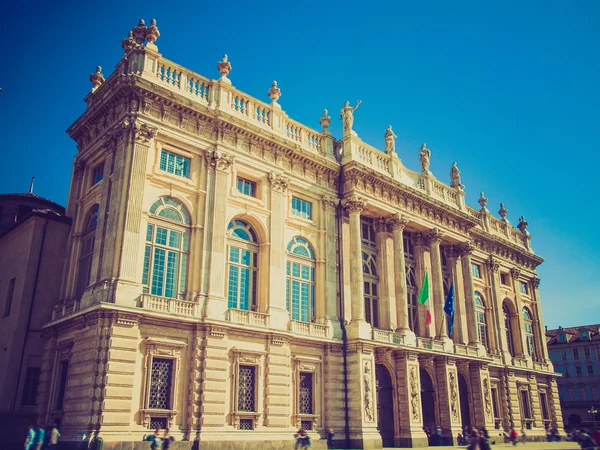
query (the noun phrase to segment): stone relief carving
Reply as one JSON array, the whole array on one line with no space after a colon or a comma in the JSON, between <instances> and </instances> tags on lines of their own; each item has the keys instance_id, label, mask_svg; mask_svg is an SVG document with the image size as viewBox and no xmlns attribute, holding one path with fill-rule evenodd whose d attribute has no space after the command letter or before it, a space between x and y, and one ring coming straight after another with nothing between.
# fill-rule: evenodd
<instances>
[{"instance_id":1,"label":"stone relief carving","mask_svg":"<svg viewBox=\"0 0 600 450\"><path fill-rule=\"evenodd\" d=\"M205 157L208 167L223 172L227 172L234 161L235 157L232 155L221 152L213 151L205 153Z\"/></svg>"},{"instance_id":2,"label":"stone relief carving","mask_svg":"<svg viewBox=\"0 0 600 450\"><path fill-rule=\"evenodd\" d=\"M454 421L459 421L458 402L458 394L457 390L456 375L452 370L449 374L450 398L450 403L452 415Z\"/></svg>"},{"instance_id":3,"label":"stone relief carving","mask_svg":"<svg viewBox=\"0 0 600 450\"><path fill-rule=\"evenodd\" d=\"M484 394L484 399L486 415L491 418L492 416L492 409L491 398L490 393L489 382L487 378L484 378L483 382Z\"/></svg>"},{"instance_id":4,"label":"stone relief carving","mask_svg":"<svg viewBox=\"0 0 600 450\"><path fill-rule=\"evenodd\" d=\"M364 394L363 398L364 400L365 420L369 422L374 422L373 397L372 372L371 361L365 361L363 378L364 380Z\"/></svg>"},{"instance_id":5,"label":"stone relief carving","mask_svg":"<svg viewBox=\"0 0 600 450\"><path fill-rule=\"evenodd\" d=\"M419 389L416 371L416 369L413 365L410 370L410 398L412 413L412 418L414 422L418 422L420 419L420 406Z\"/></svg>"}]
</instances>

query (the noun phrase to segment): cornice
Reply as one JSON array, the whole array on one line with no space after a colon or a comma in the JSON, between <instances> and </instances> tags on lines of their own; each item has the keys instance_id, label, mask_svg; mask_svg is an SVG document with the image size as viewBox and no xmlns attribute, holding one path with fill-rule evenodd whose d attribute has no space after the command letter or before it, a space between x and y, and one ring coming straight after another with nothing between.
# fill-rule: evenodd
<instances>
[{"instance_id":1,"label":"cornice","mask_svg":"<svg viewBox=\"0 0 600 450\"><path fill-rule=\"evenodd\" d=\"M528 269L533 270L545 260L541 257L528 252L517 245L507 241L502 240L496 236L491 235L483 230L475 228L473 228L470 233L475 248L488 254L494 255L503 258Z\"/></svg>"}]
</instances>

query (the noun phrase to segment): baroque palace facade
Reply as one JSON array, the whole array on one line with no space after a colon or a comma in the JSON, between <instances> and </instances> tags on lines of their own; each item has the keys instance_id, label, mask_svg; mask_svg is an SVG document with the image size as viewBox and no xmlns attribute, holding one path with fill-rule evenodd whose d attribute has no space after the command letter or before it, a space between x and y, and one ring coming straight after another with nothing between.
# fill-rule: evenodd
<instances>
[{"instance_id":1,"label":"baroque palace facade","mask_svg":"<svg viewBox=\"0 0 600 450\"><path fill-rule=\"evenodd\" d=\"M93 85L84 114L67 130L78 144L67 209L73 220L60 298L47 328L47 342L38 397L40 420L59 422L64 441L99 432L108 447L119 441L138 441L153 428L169 428L178 441L201 441L202 448L223 448L233 442L244 448L290 445L291 435L299 426L311 430L314 446L333 428L337 447L427 446L424 428L440 426L449 443L466 424L490 429L525 428L529 436L543 437L545 428L562 424L555 374L545 346L536 268L543 260L532 252L524 218L514 230L501 207L502 221L491 216L482 193L479 211L466 206L458 169L453 166L451 186L439 182L429 170L430 151L423 145L420 152L421 172L407 170L396 153L391 126L386 133L386 152L364 143L352 129L355 107L343 105L344 136L337 141L327 129L331 119L324 111L319 132L290 119L278 103L281 93L275 81L269 90L270 104L235 89L228 77L231 67L226 55L217 65L222 77L213 81L163 58L154 42L159 34L154 20L148 28L141 22L122 43L126 53L106 80L99 69L89 77ZM445 292L454 285L456 314L453 335L448 336L443 309ZM426 272L429 276L430 301L423 306L416 300ZM426 325L428 308L434 320Z\"/></svg>"}]
</instances>

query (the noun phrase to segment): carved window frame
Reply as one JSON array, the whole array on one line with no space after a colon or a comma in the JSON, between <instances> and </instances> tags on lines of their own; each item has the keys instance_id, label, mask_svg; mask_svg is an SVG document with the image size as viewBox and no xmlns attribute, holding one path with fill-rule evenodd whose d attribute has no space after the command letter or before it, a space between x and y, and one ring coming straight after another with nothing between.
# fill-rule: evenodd
<instances>
[{"instance_id":1,"label":"carved window frame","mask_svg":"<svg viewBox=\"0 0 600 450\"><path fill-rule=\"evenodd\" d=\"M145 351L144 355L143 380L143 393L141 397L140 418L140 424L149 429L151 417L160 418L166 418L168 427L172 427L175 419L179 411L178 406L178 400L179 388L178 383L181 365L182 365L182 354L187 346L185 342L163 339L145 338L144 343ZM149 408L149 401L151 384L152 366L152 362L155 357L163 359L169 359L173 361L170 392L171 404L169 409L153 409Z\"/></svg>"},{"instance_id":2,"label":"carved window frame","mask_svg":"<svg viewBox=\"0 0 600 450\"><path fill-rule=\"evenodd\" d=\"M58 343L52 373L51 391L50 400L48 404L48 409L49 415L52 420L61 418L63 414L67 388L69 379L69 371L71 363L72 349L75 342L71 339ZM62 406L60 409L55 408L59 387L60 380L59 377L59 369L62 363L67 362L67 373L65 383L65 391Z\"/></svg>"},{"instance_id":3,"label":"carved window frame","mask_svg":"<svg viewBox=\"0 0 600 450\"><path fill-rule=\"evenodd\" d=\"M320 358L316 357L298 355L293 357L293 419L292 417L293 424L297 429L301 428L302 421L308 420L312 421L313 430L320 426L321 410L322 412L321 402L322 396L320 390L322 384L321 379L322 362ZM312 373L312 414L304 414L300 412L300 373Z\"/></svg>"},{"instance_id":4,"label":"carved window frame","mask_svg":"<svg viewBox=\"0 0 600 450\"><path fill-rule=\"evenodd\" d=\"M263 404L261 400L263 398L264 386L263 377L266 352L240 349L234 347L231 351L232 359L231 383L232 387L231 391L232 395L230 412L231 420L231 425L240 431L240 419L253 419L253 431L260 427L260 420L263 416ZM253 366L255 369L255 411L242 411L238 409L239 405L238 399L239 391L239 374L240 366Z\"/></svg>"},{"instance_id":5,"label":"carved window frame","mask_svg":"<svg viewBox=\"0 0 600 450\"><path fill-rule=\"evenodd\" d=\"M531 393L530 386L526 384L519 384L517 389L518 395L518 400L521 418L523 429L530 429L535 427L535 418L534 414L533 401ZM523 402L523 392L527 392L527 408L529 413L531 417L525 417L524 415L526 406Z\"/></svg>"}]
</instances>

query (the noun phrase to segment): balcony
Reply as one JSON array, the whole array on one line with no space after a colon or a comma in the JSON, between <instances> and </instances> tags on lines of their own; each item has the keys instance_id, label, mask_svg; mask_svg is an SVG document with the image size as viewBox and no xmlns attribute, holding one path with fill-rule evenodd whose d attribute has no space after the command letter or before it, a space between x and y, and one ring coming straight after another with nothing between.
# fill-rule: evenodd
<instances>
[{"instance_id":1,"label":"balcony","mask_svg":"<svg viewBox=\"0 0 600 450\"><path fill-rule=\"evenodd\" d=\"M329 327L326 325L318 324L310 322L302 322L298 321L290 320L289 325L289 330L295 333L307 335L315 337L325 338L329 338Z\"/></svg>"},{"instance_id":2,"label":"balcony","mask_svg":"<svg viewBox=\"0 0 600 450\"><path fill-rule=\"evenodd\" d=\"M372 339L375 341L388 343L395 344L405 344L405 336L399 334L395 332L378 329L372 329Z\"/></svg>"},{"instance_id":3,"label":"balcony","mask_svg":"<svg viewBox=\"0 0 600 450\"><path fill-rule=\"evenodd\" d=\"M159 297L148 294L142 294L140 297L138 307L146 310L153 311L175 315L196 318L200 317L199 304L195 302L180 300L172 298Z\"/></svg>"},{"instance_id":4,"label":"balcony","mask_svg":"<svg viewBox=\"0 0 600 450\"><path fill-rule=\"evenodd\" d=\"M252 311L236 309L231 308L227 310L227 319L229 322L247 325L262 327L268 327L268 315L266 314Z\"/></svg>"},{"instance_id":5,"label":"balcony","mask_svg":"<svg viewBox=\"0 0 600 450\"><path fill-rule=\"evenodd\" d=\"M443 352L445 351L445 346L443 341L438 341L432 338L428 338L416 337L416 347Z\"/></svg>"}]
</instances>

